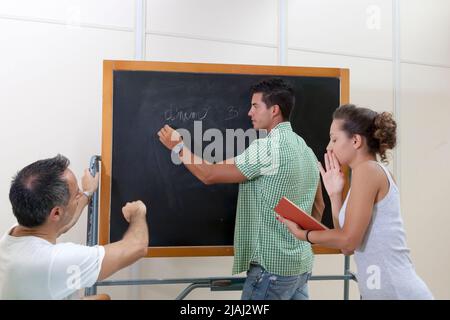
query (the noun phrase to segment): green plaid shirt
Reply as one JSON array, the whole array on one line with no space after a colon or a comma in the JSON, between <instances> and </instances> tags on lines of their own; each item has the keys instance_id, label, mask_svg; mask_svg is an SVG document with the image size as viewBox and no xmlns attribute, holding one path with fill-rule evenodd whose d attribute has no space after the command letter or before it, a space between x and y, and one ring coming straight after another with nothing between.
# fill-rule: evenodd
<instances>
[{"instance_id":1,"label":"green plaid shirt","mask_svg":"<svg viewBox=\"0 0 450 320\"><path fill-rule=\"evenodd\" d=\"M266 138L254 140L246 150L235 158L236 166L249 180L239 185L234 241L234 258L233 275L248 270L250 262L255 261L264 267L268 272L283 276L298 275L312 270L313 260L313 254L310 244L299 240L292 235L283 224L275 220L276 214L273 209L283 195L307 212L311 212L319 180L319 172L317 166L317 159L312 151L301 137L294 133L289 122L282 122L270 131Z\"/></svg>"}]
</instances>

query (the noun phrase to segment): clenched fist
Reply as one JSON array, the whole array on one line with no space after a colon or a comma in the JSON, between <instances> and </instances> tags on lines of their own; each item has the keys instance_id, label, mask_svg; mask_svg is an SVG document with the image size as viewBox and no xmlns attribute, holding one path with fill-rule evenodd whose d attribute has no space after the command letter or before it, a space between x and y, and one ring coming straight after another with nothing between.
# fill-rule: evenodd
<instances>
[{"instance_id":1,"label":"clenched fist","mask_svg":"<svg viewBox=\"0 0 450 320\"><path fill-rule=\"evenodd\" d=\"M147 210L145 205L142 201L138 200L138 201L129 202L122 208L123 216L129 224L131 220L135 218L141 217L145 217L146 213Z\"/></svg>"}]
</instances>

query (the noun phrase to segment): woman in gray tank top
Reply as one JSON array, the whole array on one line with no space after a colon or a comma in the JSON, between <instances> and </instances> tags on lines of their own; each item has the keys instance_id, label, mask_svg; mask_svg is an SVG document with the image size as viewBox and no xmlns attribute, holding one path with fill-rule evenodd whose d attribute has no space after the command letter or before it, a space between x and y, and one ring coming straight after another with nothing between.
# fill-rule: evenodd
<instances>
[{"instance_id":1,"label":"woman in gray tank top","mask_svg":"<svg viewBox=\"0 0 450 320\"><path fill-rule=\"evenodd\" d=\"M305 231L293 222L279 216L278 218L299 239L329 247L341 249L344 254L354 254L357 270L358 285L362 299L433 299L431 292L415 271L409 255L400 208L399 190L386 167L377 161L377 154L382 162L386 162L386 151L395 147L396 141L396 124L389 112L379 113L366 108L360 108L353 105L345 105L338 108L333 115L333 120L330 130L330 140L325 157L325 169L319 162L319 167L324 184L331 201L334 229L322 231ZM342 195L345 181L340 164L349 166L352 171L351 187L344 202Z\"/></svg>"}]
</instances>

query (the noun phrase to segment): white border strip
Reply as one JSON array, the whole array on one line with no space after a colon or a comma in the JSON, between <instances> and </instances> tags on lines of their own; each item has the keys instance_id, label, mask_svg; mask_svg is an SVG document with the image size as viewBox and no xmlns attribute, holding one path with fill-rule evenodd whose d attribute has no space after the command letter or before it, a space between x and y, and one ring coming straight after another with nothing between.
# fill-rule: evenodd
<instances>
[{"instance_id":1,"label":"white border strip","mask_svg":"<svg viewBox=\"0 0 450 320\"><path fill-rule=\"evenodd\" d=\"M278 65L287 65L288 56L287 47L288 49L287 41L288 43L287 28L287 0L278 0Z\"/></svg>"},{"instance_id":2,"label":"white border strip","mask_svg":"<svg viewBox=\"0 0 450 320\"><path fill-rule=\"evenodd\" d=\"M401 146L402 148L401 140L402 136L401 131L401 75L400 48L400 0L392 0L392 7L392 54L393 58L392 62L393 80L393 111L394 117L397 123L397 142L398 144L394 152L393 170L396 177L397 183L401 191L401 170L400 166L401 160Z\"/></svg>"},{"instance_id":3,"label":"white border strip","mask_svg":"<svg viewBox=\"0 0 450 320\"><path fill-rule=\"evenodd\" d=\"M146 14L146 0L136 0L135 3L135 60L145 60L145 56L146 52L145 43Z\"/></svg>"}]
</instances>

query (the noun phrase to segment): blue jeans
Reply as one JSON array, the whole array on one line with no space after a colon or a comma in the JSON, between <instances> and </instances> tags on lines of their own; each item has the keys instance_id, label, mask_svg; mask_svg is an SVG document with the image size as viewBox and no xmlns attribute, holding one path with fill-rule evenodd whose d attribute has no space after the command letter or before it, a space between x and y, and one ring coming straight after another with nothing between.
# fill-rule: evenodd
<instances>
[{"instance_id":1,"label":"blue jeans","mask_svg":"<svg viewBox=\"0 0 450 320\"><path fill-rule=\"evenodd\" d=\"M251 263L247 274L247 278L244 284L241 299L244 300L308 300L309 298L307 283L311 275L309 272L293 276L281 276L267 272L260 264Z\"/></svg>"}]
</instances>

